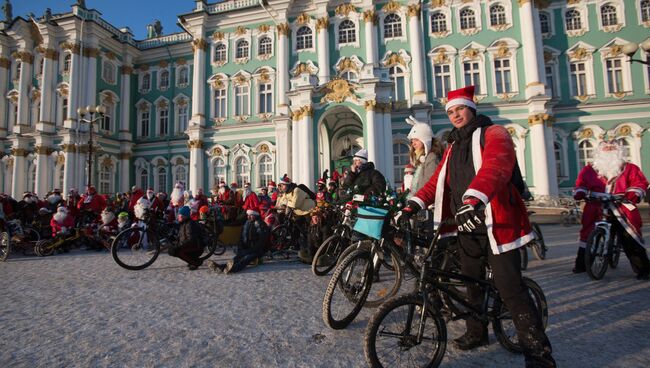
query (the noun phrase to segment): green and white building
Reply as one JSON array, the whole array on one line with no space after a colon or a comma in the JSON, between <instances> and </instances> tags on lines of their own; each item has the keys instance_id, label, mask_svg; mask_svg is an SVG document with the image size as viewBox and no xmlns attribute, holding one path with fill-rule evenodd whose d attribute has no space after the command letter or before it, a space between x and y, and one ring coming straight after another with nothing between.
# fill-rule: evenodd
<instances>
[{"instance_id":1,"label":"green and white building","mask_svg":"<svg viewBox=\"0 0 650 368\"><path fill-rule=\"evenodd\" d=\"M148 39L135 40L129 28L118 28L102 19L100 11L73 4L70 12L27 19L6 14L0 25L0 131L0 190L19 198L26 189L42 195L52 188L83 188L88 176L89 124L79 120L77 108L102 104L108 113L93 125L92 182L102 194L128 190L133 185L169 192L176 181L186 182L191 190L211 188L220 180L252 183L255 188L286 173L295 181L313 185L323 170L349 165L350 153L362 146L391 183L398 184L408 158L407 115L430 123L435 134L443 140L452 128L444 111L446 91L476 84L478 109L511 132L522 172L536 196L554 196L571 191L577 174L602 139L617 138L625 145L628 158L650 174L650 67L627 57L630 42L642 45L633 56L635 60L650 61L650 0L429 0L421 1L229 0L211 4L200 0L188 3L188 13L178 15L179 33L161 35L160 29L151 25Z\"/></svg>"}]
</instances>

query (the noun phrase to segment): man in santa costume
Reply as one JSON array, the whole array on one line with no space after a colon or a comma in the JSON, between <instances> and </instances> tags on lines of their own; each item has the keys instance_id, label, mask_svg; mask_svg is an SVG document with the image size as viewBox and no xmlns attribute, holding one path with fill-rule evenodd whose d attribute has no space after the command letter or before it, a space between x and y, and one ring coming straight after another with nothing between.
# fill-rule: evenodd
<instances>
[{"instance_id":1,"label":"man in santa costume","mask_svg":"<svg viewBox=\"0 0 650 368\"><path fill-rule=\"evenodd\" d=\"M111 245L111 236L118 234L118 221L115 215L111 210L105 209L101 214L101 224L99 228L99 241L102 246L107 249L110 249Z\"/></svg>"},{"instance_id":2,"label":"man in santa costume","mask_svg":"<svg viewBox=\"0 0 650 368\"><path fill-rule=\"evenodd\" d=\"M415 168L411 164L407 164L404 169L404 173L402 185L402 192L410 191L414 173L415 172Z\"/></svg>"},{"instance_id":3,"label":"man in santa costume","mask_svg":"<svg viewBox=\"0 0 650 368\"><path fill-rule=\"evenodd\" d=\"M134 213L134 208L138 200L144 196L144 193L142 189L138 187L134 186L133 185L131 192L131 194L129 198L129 202L128 209L130 213Z\"/></svg>"},{"instance_id":4,"label":"man in santa costume","mask_svg":"<svg viewBox=\"0 0 650 368\"><path fill-rule=\"evenodd\" d=\"M99 195L96 190L94 186L89 186L84 194L78 204L78 209L82 211L88 211L92 213L98 219L100 215L104 208L106 208L106 202L103 196Z\"/></svg>"},{"instance_id":5,"label":"man in santa costume","mask_svg":"<svg viewBox=\"0 0 650 368\"><path fill-rule=\"evenodd\" d=\"M613 212L618 220L617 229L623 236L622 240L623 248L634 270L637 274L637 278L647 280L650 274L650 265L641 232L642 223L640 212L636 206L643 198L645 189L648 185L648 181L638 166L632 163L625 161L622 147L615 141L606 141L600 143L594 155L593 163L585 166L580 172L576 181L576 186L573 199L580 200L586 199L589 193L601 193L624 194L626 202L620 205L614 205ZM574 273L586 272L584 259L586 242L590 234L594 230L595 222L601 219L602 214L600 201L587 201L583 211L582 226L579 236L579 247L573 270Z\"/></svg>"},{"instance_id":6,"label":"man in santa costume","mask_svg":"<svg viewBox=\"0 0 650 368\"><path fill-rule=\"evenodd\" d=\"M275 182L271 180L272 181L269 181L267 186L268 190L268 194L271 200L272 207L273 205L274 207L277 201L278 193L277 187Z\"/></svg>"},{"instance_id":7,"label":"man in santa costume","mask_svg":"<svg viewBox=\"0 0 650 368\"><path fill-rule=\"evenodd\" d=\"M516 161L513 142L507 130L501 126L492 124L489 118L483 115L477 115L474 100L474 85L448 92L448 101L445 108L453 127L448 139L449 145L433 175L420 190L416 192L402 212L408 218L434 202L434 223L439 224L446 219L455 218L456 225L443 229L446 234L457 232L462 274L475 278L484 278L485 260L490 264L495 285L507 308L512 314L527 367L555 367L551 345L544 331L543 325L521 276L519 248L534 239L525 206L517 190L510 180ZM487 322L470 317L466 319L467 333L453 341L459 350L468 350L488 344ZM479 308L484 298L482 291L469 282L466 286L469 301Z\"/></svg>"},{"instance_id":8,"label":"man in santa costume","mask_svg":"<svg viewBox=\"0 0 650 368\"><path fill-rule=\"evenodd\" d=\"M223 180L219 184L219 188L217 198L217 203L221 206L222 214L225 220L233 220L236 216L237 210L235 207L235 194L228 186Z\"/></svg>"},{"instance_id":9,"label":"man in santa costume","mask_svg":"<svg viewBox=\"0 0 650 368\"><path fill-rule=\"evenodd\" d=\"M243 195L242 190L239 189L237 182L231 182L230 187L233 192L235 196L235 206L238 210L242 208L243 202Z\"/></svg>"},{"instance_id":10,"label":"man in santa costume","mask_svg":"<svg viewBox=\"0 0 650 368\"><path fill-rule=\"evenodd\" d=\"M185 190L184 184L181 182L177 182L174 186L174 188L170 196L170 201L168 209L170 218L176 219L177 215L178 209L184 206L185 200L184 194Z\"/></svg>"},{"instance_id":11,"label":"man in santa costume","mask_svg":"<svg viewBox=\"0 0 650 368\"><path fill-rule=\"evenodd\" d=\"M259 206L259 201L258 197L251 189L250 183L246 182L243 189L242 194L242 199L243 203L242 208L244 211L251 210L257 211Z\"/></svg>"},{"instance_id":12,"label":"man in santa costume","mask_svg":"<svg viewBox=\"0 0 650 368\"><path fill-rule=\"evenodd\" d=\"M69 215L67 208L63 206L59 206L57 211L52 217L50 221L50 226L52 230L52 237L56 237L57 235L61 234L65 236L74 228L74 220L73 216Z\"/></svg>"},{"instance_id":13,"label":"man in santa costume","mask_svg":"<svg viewBox=\"0 0 650 368\"><path fill-rule=\"evenodd\" d=\"M165 208L163 202L158 197L153 189L154 188L149 188L146 193L144 197L149 201L150 205L149 207L153 213L157 216L162 217Z\"/></svg>"}]
</instances>

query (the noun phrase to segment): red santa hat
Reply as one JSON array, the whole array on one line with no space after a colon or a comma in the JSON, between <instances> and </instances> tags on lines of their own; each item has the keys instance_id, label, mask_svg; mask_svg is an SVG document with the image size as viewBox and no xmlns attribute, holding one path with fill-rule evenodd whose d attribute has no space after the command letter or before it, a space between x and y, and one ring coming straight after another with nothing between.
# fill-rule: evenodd
<instances>
[{"instance_id":1,"label":"red santa hat","mask_svg":"<svg viewBox=\"0 0 650 368\"><path fill-rule=\"evenodd\" d=\"M407 164L404 169L404 173L407 174L413 174L415 170L414 166L410 164Z\"/></svg>"},{"instance_id":2,"label":"red santa hat","mask_svg":"<svg viewBox=\"0 0 650 368\"><path fill-rule=\"evenodd\" d=\"M275 182L271 180L271 181L268 182L268 187L271 188L276 188L276 184Z\"/></svg>"},{"instance_id":3,"label":"red santa hat","mask_svg":"<svg viewBox=\"0 0 650 368\"><path fill-rule=\"evenodd\" d=\"M325 186L326 184L326 180L324 178L320 178L317 182L318 185L322 185Z\"/></svg>"},{"instance_id":4,"label":"red santa hat","mask_svg":"<svg viewBox=\"0 0 650 368\"><path fill-rule=\"evenodd\" d=\"M231 188L236 188L234 189L238 188L238 184L236 182L232 182L230 185Z\"/></svg>"},{"instance_id":5,"label":"red santa hat","mask_svg":"<svg viewBox=\"0 0 650 368\"><path fill-rule=\"evenodd\" d=\"M472 85L466 87L448 92L448 101L445 106L445 111L449 110L452 107L459 105L464 105L476 109L476 105L473 100L474 96L475 87Z\"/></svg>"},{"instance_id":6,"label":"red santa hat","mask_svg":"<svg viewBox=\"0 0 650 368\"><path fill-rule=\"evenodd\" d=\"M221 180L223 181L220 181L218 186L221 188L226 186L226 185L225 181Z\"/></svg>"},{"instance_id":7,"label":"red santa hat","mask_svg":"<svg viewBox=\"0 0 650 368\"><path fill-rule=\"evenodd\" d=\"M280 178L278 183L281 184L288 185L292 183L292 181L288 176L286 173L282 178Z\"/></svg>"}]
</instances>

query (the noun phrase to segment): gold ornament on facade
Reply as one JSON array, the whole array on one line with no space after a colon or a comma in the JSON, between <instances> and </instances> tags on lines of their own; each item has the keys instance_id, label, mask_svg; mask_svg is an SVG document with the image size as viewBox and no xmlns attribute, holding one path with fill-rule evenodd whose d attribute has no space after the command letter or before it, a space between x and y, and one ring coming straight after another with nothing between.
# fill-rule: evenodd
<instances>
[{"instance_id":1,"label":"gold ornament on facade","mask_svg":"<svg viewBox=\"0 0 650 368\"><path fill-rule=\"evenodd\" d=\"M86 57L90 57L97 58L100 54L100 50L97 48L84 48L83 52L83 56Z\"/></svg>"},{"instance_id":2,"label":"gold ornament on facade","mask_svg":"<svg viewBox=\"0 0 650 368\"><path fill-rule=\"evenodd\" d=\"M385 68L386 67L390 67L399 64L406 67L406 62L402 56L397 53L393 52L384 63Z\"/></svg>"},{"instance_id":3,"label":"gold ornament on facade","mask_svg":"<svg viewBox=\"0 0 650 368\"><path fill-rule=\"evenodd\" d=\"M212 35L213 40L220 41L218 40L223 40L225 36L223 32L217 31L215 31Z\"/></svg>"},{"instance_id":4,"label":"gold ornament on facade","mask_svg":"<svg viewBox=\"0 0 650 368\"><path fill-rule=\"evenodd\" d=\"M446 0L432 0L430 3L431 8L435 8L446 7Z\"/></svg>"},{"instance_id":5,"label":"gold ornament on facade","mask_svg":"<svg viewBox=\"0 0 650 368\"><path fill-rule=\"evenodd\" d=\"M11 55L14 59L18 59L22 61L23 62L31 64L33 63L33 56L30 52L26 51L16 51L11 54Z\"/></svg>"},{"instance_id":6,"label":"gold ornament on facade","mask_svg":"<svg viewBox=\"0 0 650 368\"><path fill-rule=\"evenodd\" d=\"M271 82L270 81L270 76L268 72L269 71L263 70L259 76L259 81L265 83Z\"/></svg>"},{"instance_id":7,"label":"gold ornament on facade","mask_svg":"<svg viewBox=\"0 0 650 368\"><path fill-rule=\"evenodd\" d=\"M554 116L544 113L537 113L539 114L530 115L528 118L528 122L529 126L532 126L540 124L545 124L550 127L555 120Z\"/></svg>"},{"instance_id":8,"label":"gold ornament on facade","mask_svg":"<svg viewBox=\"0 0 650 368\"><path fill-rule=\"evenodd\" d=\"M168 107L168 105L167 101L163 100L160 100L157 105L158 108L160 109L164 109Z\"/></svg>"},{"instance_id":9,"label":"gold ornament on facade","mask_svg":"<svg viewBox=\"0 0 650 368\"><path fill-rule=\"evenodd\" d=\"M548 51L544 51L544 61L545 63L549 63L549 62L554 60L555 58L556 57L552 53Z\"/></svg>"},{"instance_id":10,"label":"gold ornament on facade","mask_svg":"<svg viewBox=\"0 0 650 368\"><path fill-rule=\"evenodd\" d=\"M114 60L116 59L116 55L111 51L107 51L105 54L106 58L108 58L110 60Z\"/></svg>"},{"instance_id":11,"label":"gold ornament on facade","mask_svg":"<svg viewBox=\"0 0 650 368\"><path fill-rule=\"evenodd\" d=\"M80 45L77 43L65 42L60 45L61 49L66 50L68 50L75 54L79 54L81 49Z\"/></svg>"},{"instance_id":12,"label":"gold ornament on facade","mask_svg":"<svg viewBox=\"0 0 650 368\"><path fill-rule=\"evenodd\" d=\"M620 92L615 92L611 94L616 98L620 99L624 98L627 94L627 93L623 91L618 91Z\"/></svg>"},{"instance_id":13,"label":"gold ornament on facade","mask_svg":"<svg viewBox=\"0 0 650 368\"><path fill-rule=\"evenodd\" d=\"M59 52L57 50L50 48L47 48L43 49L42 53L45 58L52 60L58 60L59 56Z\"/></svg>"},{"instance_id":14,"label":"gold ornament on facade","mask_svg":"<svg viewBox=\"0 0 650 368\"><path fill-rule=\"evenodd\" d=\"M2 68L9 69L11 65L11 61L10 60L6 58L0 57L0 67Z\"/></svg>"},{"instance_id":15,"label":"gold ornament on facade","mask_svg":"<svg viewBox=\"0 0 650 368\"><path fill-rule=\"evenodd\" d=\"M349 98L356 100L356 96L354 93L354 88L347 80L343 79L333 79L328 82L325 86L325 96L321 99L321 103L326 102L335 102L340 103L344 101Z\"/></svg>"},{"instance_id":16,"label":"gold ornament on facade","mask_svg":"<svg viewBox=\"0 0 650 368\"><path fill-rule=\"evenodd\" d=\"M512 127L508 127L507 130L510 136L513 137L516 135L516 130Z\"/></svg>"},{"instance_id":17,"label":"gold ornament on facade","mask_svg":"<svg viewBox=\"0 0 650 368\"><path fill-rule=\"evenodd\" d=\"M178 58L180 59L176 60L176 64L179 65L185 65L187 63L186 59L182 58Z\"/></svg>"},{"instance_id":18,"label":"gold ornament on facade","mask_svg":"<svg viewBox=\"0 0 650 368\"><path fill-rule=\"evenodd\" d=\"M363 18L366 23L370 23L377 24L378 20L378 18L374 10L368 10L363 12Z\"/></svg>"},{"instance_id":19,"label":"gold ornament on facade","mask_svg":"<svg viewBox=\"0 0 650 368\"><path fill-rule=\"evenodd\" d=\"M358 73L359 71L357 64L350 58L346 57L345 58L341 60L338 64L336 68L338 72L353 71Z\"/></svg>"},{"instance_id":20,"label":"gold ornament on facade","mask_svg":"<svg viewBox=\"0 0 650 368\"><path fill-rule=\"evenodd\" d=\"M235 32L236 35L239 36L246 34L248 31L249 30L245 27L240 25L236 27Z\"/></svg>"},{"instance_id":21,"label":"gold ornament on facade","mask_svg":"<svg viewBox=\"0 0 650 368\"><path fill-rule=\"evenodd\" d=\"M129 160L131 157L131 153L127 152L120 152L118 155L118 159L121 160Z\"/></svg>"},{"instance_id":22,"label":"gold ornament on facade","mask_svg":"<svg viewBox=\"0 0 650 368\"><path fill-rule=\"evenodd\" d=\"M587 128L581 131L579 139L586 139L590 138L594 136L594 134L591 128Z\"/></svg>"},{"instance_id":23,"label":"gold ornament on facade","mask_svg":"<svg viewBox=\"0 0 650 368\"><path fill-rule=\"evenodd\" d=\"M268 146L269 145L263 144L259 146L259 152L266 153L268 153L270 150Z\"/></svg>"},{"instance_id":24,"label":"gold ornament on facade","mask_svg":"<svg viewBox=\"0 0 650 368\"><path fill-rule=\"evenodd\" d=\"M54 151L51 147L43 146L39 145L34 147L34 153L38 154L39 155L49 155L53 153Z\"/></svg>"},{"instance_id":25,"label":"gold ornament on facade","mask_svg":"<svg viewBox=\"0 0 650 368\"><path fill-rule=\"evenodd\" d=\"M498 48L496 52L496 56L499 58L506 58L511 56L511 54L507 44L505 41L501 41L494 45L498 47Z\"/></svg>"},{"instance_id":26,"label":"gold ornament on facade","mask_svg":"<svg viewBox=\"0 0 650 368\"><path fill-rule=\"evenodd\" d=\"M221 148L217 147L212 150L212 155L215 156L222 156L222 152Z\"/></svg>"},{"instance_id":27,"label":"gold ornament on facade","mask_svg":"<svg viewBox=\"0 0 650 368\"><path fill-rule=\"evenodd\" d=\"M206 40L202 38L198 38L200 39L194 39L192 42L192 48L195 52L200 49L201 50L205 51L207 48L208 44Z\"/></svg>"},{"instance_id":28,"label":"gold ornament on facade","mask_svg":"<svg viewBox=\"0 0 650 368\"><path fill-rule=\"evenodd\" d=\"M534 3L537 9L547 9L550 4L551 0L535 0Z\"/></svg>"},{"instance_id":29,"label":"gold ornament on facade","mask_svg":"<svg viewBox=\"0 0 650 368\"><path fill-rule=\"evenodd\" d=\"M617 57L621 55L622 53L622 45L615 45L613 46L612 46L607 54L607 56L612 57Z\"/></svg>"},{"instance_id":30,"label":"gold ornament on facade","mask_svg":"<svg viewBox=\"0 0 650 368\"><path fill-rule=\"evenodd\" d=\"M434 64L442 64L446 63L450 60L449 59L446 53L446 49L440 48L435 54L433 58Z\"/></svg>"},{"instance_id":31,"label":"gold ornament on facade","mask_svg":"<svg viewBox=\"0 0 650 368\"><path fill-rule=\"evenodd\" d=\"M393 0L392 0L382 7L382 11L385 13L392 13L399 12L401 8L401 4Z\"/></svg>"},{"instance_id":32,"label":"gold ornament on facade","mask_svg":"<svg viewBox=\"0 0 650 368\"><path fill-rule=\"evenodd\" d=\"M149 69L149 65L145 64L141 64L143 65L140 65L136 68L140 71L138 72L147 72Z\"/></svg>"},{"instance_id":33,"label":"gold ornament on facade","mask_svg":"<svg viewBox=\"0 0 650 368\"><path fill-rule=\"evenodd\" d=\"M188 105L188 101L184 98L180 98L176 103L179 107L184 107Z\"/></svg>"},{"instance_id":34,"label":"gold ornament on facade","mask_svg":"<svg viewBox=\"0 0 650 368\"><path fill-rule=\"evenodd\" d=\"M311 19L311 18L308 14L303 12L302 14L301 14L297 17L296 22L300 25L304 25L309 23Z\"/></svg>"},{"instance_id":35,"label":"gold ornament on facade","mask_svg":"<svg viewBox=\"0 0 650 368\"><path fill-rule=\"evenodd\" d=\"M410 17L418 17L420 16L421 8L420 4L411 4L407 6L407 15Z\"/></svg>"},{"instance_id":36,"label":"gold ornament on facade","mask_svg":"<svg viewBox=\"0 0 650 368\"><path fill-rule=\"evenodd\" d=\"M352 12L356 12L356 8L351 4L347 3L349 4L342 4L336 7L335 12L336 16L342 16L346 17Z\"/></svg>"},{"instance_id":37,"label":"gold ornament on facade","mask_svg":"<svg viewBox=\"0 0 650 368\"><path fill-rule=\"evenodd\" d=\"M193 149L200 149L203 147L203 143L201 140L197 139L198 140L192 140L188 141L187 146L188 148Z\"/></svg>"},{"instance_id":38,"label":"gold ornament on facade","mask_svg":"<svg viewBox=\"0 0 650 368\"><path fill-rule=\"evenodd\" d=\"M324 29L326 30L329 26L329 20L327 17L323 17L318 19L317 20L316 25L317 31Z\"/></svg>"},{"instance_id":39,"label":"gold ornament on facade","mask_svg":"<svg viewBox=\"0 0 650 368\"><path fill-rule=\"evenodd\" d=\"M277 29L279 35L281 35L288 36L290 27L289 26L287 23L282 23L278 25L277 25L276 29Z\"/></svg>"},{"instance_id":40,"label":"gold ornament on facade","mask_svg":"<svg viewBox=\"0 0 650 368\"><path fill-rule=\"evenodd\" d=\"M248 81L248 80L245 76L240 74L241 75L236 76L233 81L237 85L242 85L247 83Z\"/></svg>"},{"instance_id":41,"label":"gold ornament on facade","mask_svg":"<svg viewBox=\"0 0 650 368\"><path fill-rule=\"evenodd\" d=\"M134 70L133 67L125 65L121 67L121 74L124 75L130 75L132 74Z\"/></svg>"},{"instance_id":42,"label":"gold ornament on facade","mask_svg":"<svg viewBox=\"0 0 650 368\"><path fill-rule=\"evenodd\" d=\"M266 24L262 24L258 26L258 32L262 33L266 33L270 31L270 25Z\"/></svg>"},{"instance_id":43,"label":"gold ornament on facade","mask_svg":"<svg viewBox=\"0 0 650 368\"><path fill-rule=\"evenodd\" d=\"M364 107L366 111L375 111L375 110L377 106L377 101L375 100L367 100L365 101L364 102Z\"/></svg>"},{"instance_id":44,"label":"gold ornament on facade","mask_svg":"<svg viewBox=\"0 0 650 368\"><path fill-rule=\"evenodd\" d=\"M582 102L584 102L589 99L589 95L583 94L585 95L580 95L576 96L576 100L577 99Z\"/></svg>"},{"instance_id":45,"label":"gold ornament on facade","mask_svg":"<svg viewBox=\"0 0 650 368\"><path fill-rule=\"evenodd\" d=\"M11 148L10 152L12 156L17 157L17 156L21 156L23 157L28 155L28 151L26 149L20 148Z\"/></svg>"},{"instance_id":46,"label":"gold ornament on facade","mask_svg":"<svg viewBox=\"0 0 650 368\"><path fill-rule=\"evenodd\" d=\"M474 48L472 48L465 50L462 55L464 59L475 60L478 58L479 54L479 50Z\"/></svg>"},{"instance_id":47,"label":"gold ornament on facade","mask_svg":"<svg viewBox=\"0 0 650 368\"><path fill-rule=\"evenodd\" d=\"M589 55L589 53L586 49L582 47L578 47L573 51L569 53L570 58L576 60L582 60L586 59Z\"/></svg>"},{"instance_id":48,"label":"gold ornament on facade","mask_svg":"<svg viewBox=\"0 0 650 368\"><path fill-rule=\"evenodd\" d=\"M497 97L498 98L509 102L515 95L516 94L501 93L503 94L498 94Z\"/></svg>"},{"instance_id":49,"label":"gold ornament on facade","mask_svg":"<svg viewBox=\"0 0 650 368\"><path fill-rule=\"evenodd\" d=\"M161 68L166 68L168 66L168 62L165 60L161 60L158 65Z\"/></svg>"},{"instance_id":50,"label":"gold ornament on facade","mask_svg":"<svg viewBox=\"0 0 650 368\"><path fill-rule=\"evenodd\" d=\"M531 2L531 0L518 0L518 3L520 7L526 4Z\"/></svg>"},{"instance_id":51,"label":"gold ornament on facade","mask_svg":"<svg viewBox=\"0 0 650 368\"><path fill-rule=\"evenodd\" d=\"M567 5L575 5L580 3L582 1L580 0L567 0Z\"/></svg>"},{"instance_id":52,"label":"gold ornament on facade","mask_svg":"<svg viewBox=\"0 0 650 368\"><path fill-rule=\"evenodd\" d=\"M296 110L292 111L292 120L297 121L301 120L305 117L310 116L308 117L313 117L313 113L314 113L313 109L311 105L307 105L301 107Z\"/></svg>"},{"instance_id":53,"label":"gold ornament on facade","mask_svg":"<svg viewBox=\"0 0 650 368\"><path fill-rule=\"evenodd\" d=\"M65 164L65 156L62 154L60 154L56 156L56 162L55 162L57 166L61 166Z\"/></svg>"},{"instance_id":54,"label":"gold ornament on facade","mask_svg":"<svg viewBox=\"0 0 650 368\"><path fill-rule=\"evenodd\" d=\"M215 89L222 89L224 88L224 84L220 75L216 75L211 83L212 88Z\"/></svg>"},{"instance_id":55,"label":"gold ornament on facade","mask_svg":"<svg viewBox=\"0 0 650 368\"><path fill-rule=\"evenodd\" d=\"M150 108L148 103L143 102L137 106L139 112L144 112L149 110Z\"/></svg>"},{"instance_id":56,"label":"gold ornament on facade","mask_svg":"<svg viewBox=\"0 0 650 368\"><path fill-rule=\"evenodd\" d=\"M300 62L296 67L294 72L294 76L297 76L306 73L310 75L312 75L316 72L311 67L311 66L306 63L305 63Z\"/></svg>"},{"instance_id":57,"label":"gold ornament on facade","mask_svg":"<svg viewBox=\"0 0 650 368\"><path fill-rule=\"evenodd\" d=\"M622 126L617 130L617 137L625 136L629 136L632 135L632 131L630 127L626 125Z\"/></svg>"},{"instance_id":58,"label":"gold ornament on facade","mask_svg":"<svg viewBox=\"0 0 650 368\"><path fill-rule=\"evenodd\" d=\"M34 89L31 94L31 101L34 102L41 98L41 91L38 89Z\"/></svg>"},{"instance_id":59,"label":"gold ornament on facade","mask_svg":"<svg viewBox=\"0 0 650 368\"><path fill-rule=\"evenodd\" d=\"M63 152L69 153L73 153L76 152L76 146L73 144L62 144L61 147Z\"/></svg>"}]
</instances>

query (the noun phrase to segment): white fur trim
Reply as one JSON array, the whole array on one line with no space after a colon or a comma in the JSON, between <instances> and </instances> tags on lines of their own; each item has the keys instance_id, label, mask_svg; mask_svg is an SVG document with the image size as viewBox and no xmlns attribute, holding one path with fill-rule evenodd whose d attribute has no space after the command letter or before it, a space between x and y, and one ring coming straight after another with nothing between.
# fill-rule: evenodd
<instances>
[{"instance_id":1,"label":"white fur trim","mask_svg":"<svg viewBox=\"0 0 650 368\"><path fill-rule=\"evenodd\" d=\"M585 189L581 187L577 188L574 189L574 194L580 192L588 193L589 192Z\"/></svg>"},{"instance_id":2,"label":"white fur trim","mask_svg":"<svg viewBox=\"0 0 650 368\"><path fill-rule=\"evenodd\" d=\"M512 242L496 246L492 246L493 253L496 255L501 254L514 249L519 248L525 245L536 238L532 232L519 238Z\"/></svg>"},{"instance_id":3,"label":"white fur trim","mask_svg":"<svg viewBox=\"0 0 650 368\"><path fill-rule=\"evenodd\" d=\"M585 249L587 244L585 241L579 241L579 248L581 248Z\"/></svg>"},{"instance_id":4,"label":"white fur trim","mask_svg":"<svg viewBox=\"0 0 650 368\"><path fill-rule=\"evenodd\" d=\"M477 190L469 188L463 195L462 199L464 200L468 197L474 197L480 200L486 205L487 205L489 201L486 195L483 193Z\"/></svg>"},{"instance_id":5,"label":"white fur trim","mask_svg":"<svg viewBox=\"0 0 650 368\"><path fill-rule=\"evenodd\" d=\"M643 199L645 192L643 189L636 187L631 187L626 190L626 194L628 192L633 192L637 194L640 198L641 199Z\"/></svg>"},{"instance_id":6,"label":"white fur trim","mask_svg":"<svg viewBox=\"0 0 650 368\"><path fill-rule=\"evenodd\" d=\"M619 222L630 236L636 241L639 245L644 246L644 241L642 237L636 231L634 227L630 225L626 218L619 210L616 206L610 203L609 205L610 209L614 214ZM639 210L636 207L635 210Z\"/></svg>"},{"instance_id":7,"label":"white fur trim","mask_svg":"<svg viewBox=\"0 0 650 368\"><path fill-rule=\"evenodd\" d=\"M472 108L476 109L476 104L471 100L459 97L451 100L446 103L445 107L445 111L449 110L452 107L459 105L465 105Z\"/></svg>"},{"instance_id":8,"label":"white fur trim","mask_svg":"<svg viewBox=\"0 0 650 368\"><path fill-rule=\"evenodd\" d=\"M439 173L438 180L436 184L436 193L434 201L434 229L437 229L439 227L442 220L442 214L444 198L444 187L446 177L449 153L445 158L445 160ZM453 147L453 143L452 142L449 148L450 152Z\"/></svg>"},{"instance_id":9,"label":"white fur trim","mask_svg":"<svg viewBox=\"0 0 650 368\"><path fill-rule=\"evenodd\" d=\"M416 196L414 196L409 199L415 202L419 205L421 209L425 209L426 207L424 203L421 199Z\"/></svg>"}]
</instances>

